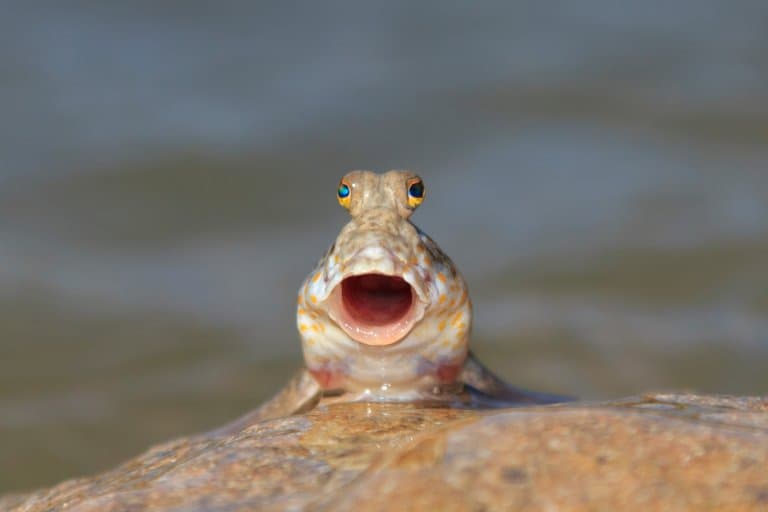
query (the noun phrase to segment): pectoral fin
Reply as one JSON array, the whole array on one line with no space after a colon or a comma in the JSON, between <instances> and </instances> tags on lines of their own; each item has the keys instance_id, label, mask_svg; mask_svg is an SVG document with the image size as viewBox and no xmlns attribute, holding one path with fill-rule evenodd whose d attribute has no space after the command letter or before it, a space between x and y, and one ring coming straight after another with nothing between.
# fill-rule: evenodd
<instances>
[{"instance_id":1,"label":"pectoral fin","mask_svg":"<svg viewBox=\"0 0 768 512\"><path fill-rule=\"evenodd\" d=\"M470 392L479 392L478 398L481 402L485 397L499 403L490 404L501 406L549 404L572 401L573 397L528 391L509 385L478 361L476 357L470 352L459 375L459 379Z\"/></svg>"},{"instance_id":2,"label":"pectoral fin","mask_svg":"<svg viewBox=\"0 0 768 512\"><path fill-rule=\"evenodd\" d=\"M283 417L301 413L308 411L315 407L322 396L321 389L318 383L306 369L300 369L287 384L271 398L258 407L232 422L209 433L211 435L229 435L240 431L251 425L261 421Z\"/></svg>"}]
</instances>

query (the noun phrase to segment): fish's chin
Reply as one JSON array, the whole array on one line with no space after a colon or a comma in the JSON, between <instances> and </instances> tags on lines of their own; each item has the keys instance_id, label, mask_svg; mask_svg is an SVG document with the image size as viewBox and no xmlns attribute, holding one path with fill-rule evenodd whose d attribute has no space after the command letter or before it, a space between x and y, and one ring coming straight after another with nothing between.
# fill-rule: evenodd
<instances>
[{"instance_id":1,"label":"fish's chin","mask_svg":"<svg viewBox=\"0 0 768 512\"><path fill-rule=\"evenodd\" d=\"M327 300L329 315L353 340L366 345L383 346L395 344L405 338L417 322L423 317L425 307L411 284L399 276L374 273L368 273L357 275L347 276L334 288Z\"/></svg>"}]
</instances>

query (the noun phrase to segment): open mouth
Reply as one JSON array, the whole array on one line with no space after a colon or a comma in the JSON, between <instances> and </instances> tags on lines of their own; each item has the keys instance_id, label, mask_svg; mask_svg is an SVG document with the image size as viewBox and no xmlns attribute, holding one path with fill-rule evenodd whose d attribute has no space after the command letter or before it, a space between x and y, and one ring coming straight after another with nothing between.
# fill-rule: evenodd
<instances>
[{"instance_id":1,"label":"open mouth","mask_svg":"<svg viewBox=\"0 0 768 512\"><path fill-rule=\"evenodd\" d=\"M410 284L400 277L373 273L345 277L331 295L331 314L339 325L356 341L370 345L387 345L395 343L405 337L423 313L423 308Z\"/></svg>"},{"instance_id":2,"label":"open mouth","mask_svg":"<svg viewBox=\"0 0 768 512\"><path fill-rule=\"evenodd\" d=\"M403 279L399 277L376 274L366 274L347 278L342 281L342 300L344 309L359 322L373 326L388 325L401 319L409 310L414 300L410 285Z\"/></svg>"}]
</instances>

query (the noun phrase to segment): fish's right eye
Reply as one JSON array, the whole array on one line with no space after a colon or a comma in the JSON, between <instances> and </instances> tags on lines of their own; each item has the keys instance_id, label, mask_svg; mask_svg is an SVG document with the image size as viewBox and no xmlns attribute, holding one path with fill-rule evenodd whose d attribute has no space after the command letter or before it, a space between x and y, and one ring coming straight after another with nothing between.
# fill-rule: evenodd
<instances>
[{"instance_id":1,"label":"fish's right eye","mask_svg":"<svg viewBox=\"0 0 768 512\"><path fill-rule=\"evenodd\" d=\"M348 183L347 184L343 179L337 190L337 198L340 205L346 209L349 209L351 196L351 189Z\"/></svg>"}]
</instances>

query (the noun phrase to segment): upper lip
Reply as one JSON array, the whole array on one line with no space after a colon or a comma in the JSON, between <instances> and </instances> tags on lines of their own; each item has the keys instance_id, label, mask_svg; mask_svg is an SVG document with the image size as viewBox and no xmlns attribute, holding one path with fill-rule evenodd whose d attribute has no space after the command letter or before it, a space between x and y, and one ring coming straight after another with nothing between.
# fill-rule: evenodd
<instances>
[{"instance_id":1,"label":"upper lip","mask_svg":"<svg viewBox=\"0 0 768 512\"><path fill-rule=\"evenodd\" d=\"M335 288L340 285L345 278L368 274L380 274L404 279L412 288L418 299L425 304L430 303L430 296L428 288L418 268L410 264L405 258L398 255L388 248L377 246L373 247L369 246L362 248L355 252L353 256L344 260L341 264L343 270L332 275L325 289L325 296L318 298L322 301L328 298ZM369 258L366 252L378 251L379 253L376 258ZM370 263L372 259L376 261L375 265Z\"/></svg>"}]
</instances>

